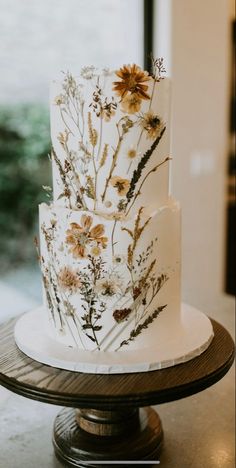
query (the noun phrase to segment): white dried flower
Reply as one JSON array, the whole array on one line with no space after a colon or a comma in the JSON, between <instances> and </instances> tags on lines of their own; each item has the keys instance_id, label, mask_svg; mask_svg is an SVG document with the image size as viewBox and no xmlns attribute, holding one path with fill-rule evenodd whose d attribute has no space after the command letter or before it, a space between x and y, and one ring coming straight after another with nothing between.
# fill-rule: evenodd
<instances>
[{"instance_id":1,"label":"white dried flower","mask_svg":"<svg viewBox=\"0 0 236 468\"><path fill-rule=\"evenodd\" d=\"M114 264L118 265L125 264L127 260L126 256L122 254L116 254L118 255L114 255L112 260Z\"/></svg>"},{"instance_id":2,"label":"white dried flower","mask_svg":"<svg viewBox=\"0 0 236 468\"><path fill-rule=\"evenodd\" d=\"M95 76L95 72L96 68L92 65L90 66L86 66L81 69L81 73L80 73L82 77L83 78L87 80L89 80L91 79Z\"/></svg>"},{"instance_id":3,"label":"white dried flower","mask_svg":"<svg viewBox=\"0 0 236 468\"><path fill-rule=\"evenodd\" d=\"M97 292L105 296L111 297L117 294L122 293L123 289L123 284L121 279L119 275L113 273L113 274L110 275L98 280L95 288Z\"/></svg>"}]
</instances>

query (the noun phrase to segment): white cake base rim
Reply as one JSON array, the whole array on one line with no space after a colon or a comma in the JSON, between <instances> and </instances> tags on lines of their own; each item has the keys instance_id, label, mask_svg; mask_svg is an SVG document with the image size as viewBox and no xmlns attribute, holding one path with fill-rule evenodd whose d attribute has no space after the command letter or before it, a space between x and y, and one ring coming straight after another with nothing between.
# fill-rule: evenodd
<instances>
[{"instance_id":1,"label":"white cake base rim","mask_svg":"<svg viewBox=\"0 0 236 468\"><path fill-rule=\"evenodd\" d=\"M157 343L156 347L140 349L140 353L136 351L112 352L97 351L97 352L81 350L69 347L58 342L45 333L42 319L44 312L43 306L28 312L19 318L16 324L14 332L15 336L15 341L20 350L33 359L47 365L70 371L98 374L117 374L152 371L169 367L186 362L196 357L206 350L212 341L214 334L211 322L205 314L191 306L186 304L182 304L181 317L181 325L176 334L176 339L171 342L171 347L161 343Z\"/></svg>"}]
</instances>

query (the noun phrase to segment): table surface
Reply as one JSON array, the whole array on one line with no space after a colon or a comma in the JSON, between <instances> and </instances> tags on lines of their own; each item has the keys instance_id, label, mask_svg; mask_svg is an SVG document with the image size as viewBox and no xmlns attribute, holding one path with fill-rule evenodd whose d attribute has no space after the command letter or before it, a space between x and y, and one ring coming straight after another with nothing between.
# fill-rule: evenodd
<instances>
[{"instance_id":1,"label":"table surface","mask_svg":"<svg viewBox=\"0 0 236 468\"><path fill-rule=\"evenodd\" d=\"M203 390L220 380L228 371L234 361L234 343L229 333L218 322L211 320L215 335L208 349L199 356L187 362L171 367L155 371L140 373L111 375L91 374L80 373L58 369L40 363L30 358L20 351L14 342L14 327L17 319L13 319L0 327L0 384L12 391L25 397L44 402L63 406L100 409L120 408L129 406L136 407L158 404L183 398Z\"/></svg>"}]
</instances>

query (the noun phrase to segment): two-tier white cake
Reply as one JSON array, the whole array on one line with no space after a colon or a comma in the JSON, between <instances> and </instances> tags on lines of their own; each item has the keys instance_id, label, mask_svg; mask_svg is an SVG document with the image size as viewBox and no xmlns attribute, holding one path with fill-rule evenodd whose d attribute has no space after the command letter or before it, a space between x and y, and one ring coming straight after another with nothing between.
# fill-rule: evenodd
<instances>
[{"instance_id":1,"label":"two-tier white cake","mask_svg":"<svg viewBox=\"0 0 236 468\"><path fill-rule=\"evenodd\" d=\"M163 60L155 60L153 74L149 74L136 65L125 65L115 72L107 70L98 71L93 67L83 68L79 76L73 76L68 72L53 83L51 97L51 119L53 186L53 200L50 205L40 204L40 241L39 258L42 271L44 294L44 307L41 311L41 320L44 324L44 330L60 358L48 362L59 366L67 354L68 365L61 365L76 370L109 372L135 371L137 364L141 363L140 371L178 363L200 353L209 343L212 337L211 323L206 318L208 331L200 344L194 341L193 332L189 334L181 312L180 283L180 208L169 192L170 144L170 81L163 77ZM195 314L191 308L189 317Z\"/></svg>"}]
</instances>

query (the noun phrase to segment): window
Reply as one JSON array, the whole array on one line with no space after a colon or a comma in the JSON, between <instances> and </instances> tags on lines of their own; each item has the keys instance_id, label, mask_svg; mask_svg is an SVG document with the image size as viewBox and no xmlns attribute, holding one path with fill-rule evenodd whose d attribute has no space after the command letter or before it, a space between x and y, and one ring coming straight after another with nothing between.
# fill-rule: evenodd
<instances>
[{"instance_id":1,"label":"window","mask_svg":"<svg viewBox=\"0 0 236 468\"><path fill-rule=\"evenodd\" d=\"M143 65L143 0L39 0L20 0L0 0L1 15L0 22L1 39L0 58L1 75L0 102L10 102L48 99L49 82L61 70L68 70L77 72L83 66L92 64L96 66L115 68L124 63L135 62Z\"/></svg>"}]
</instances>

